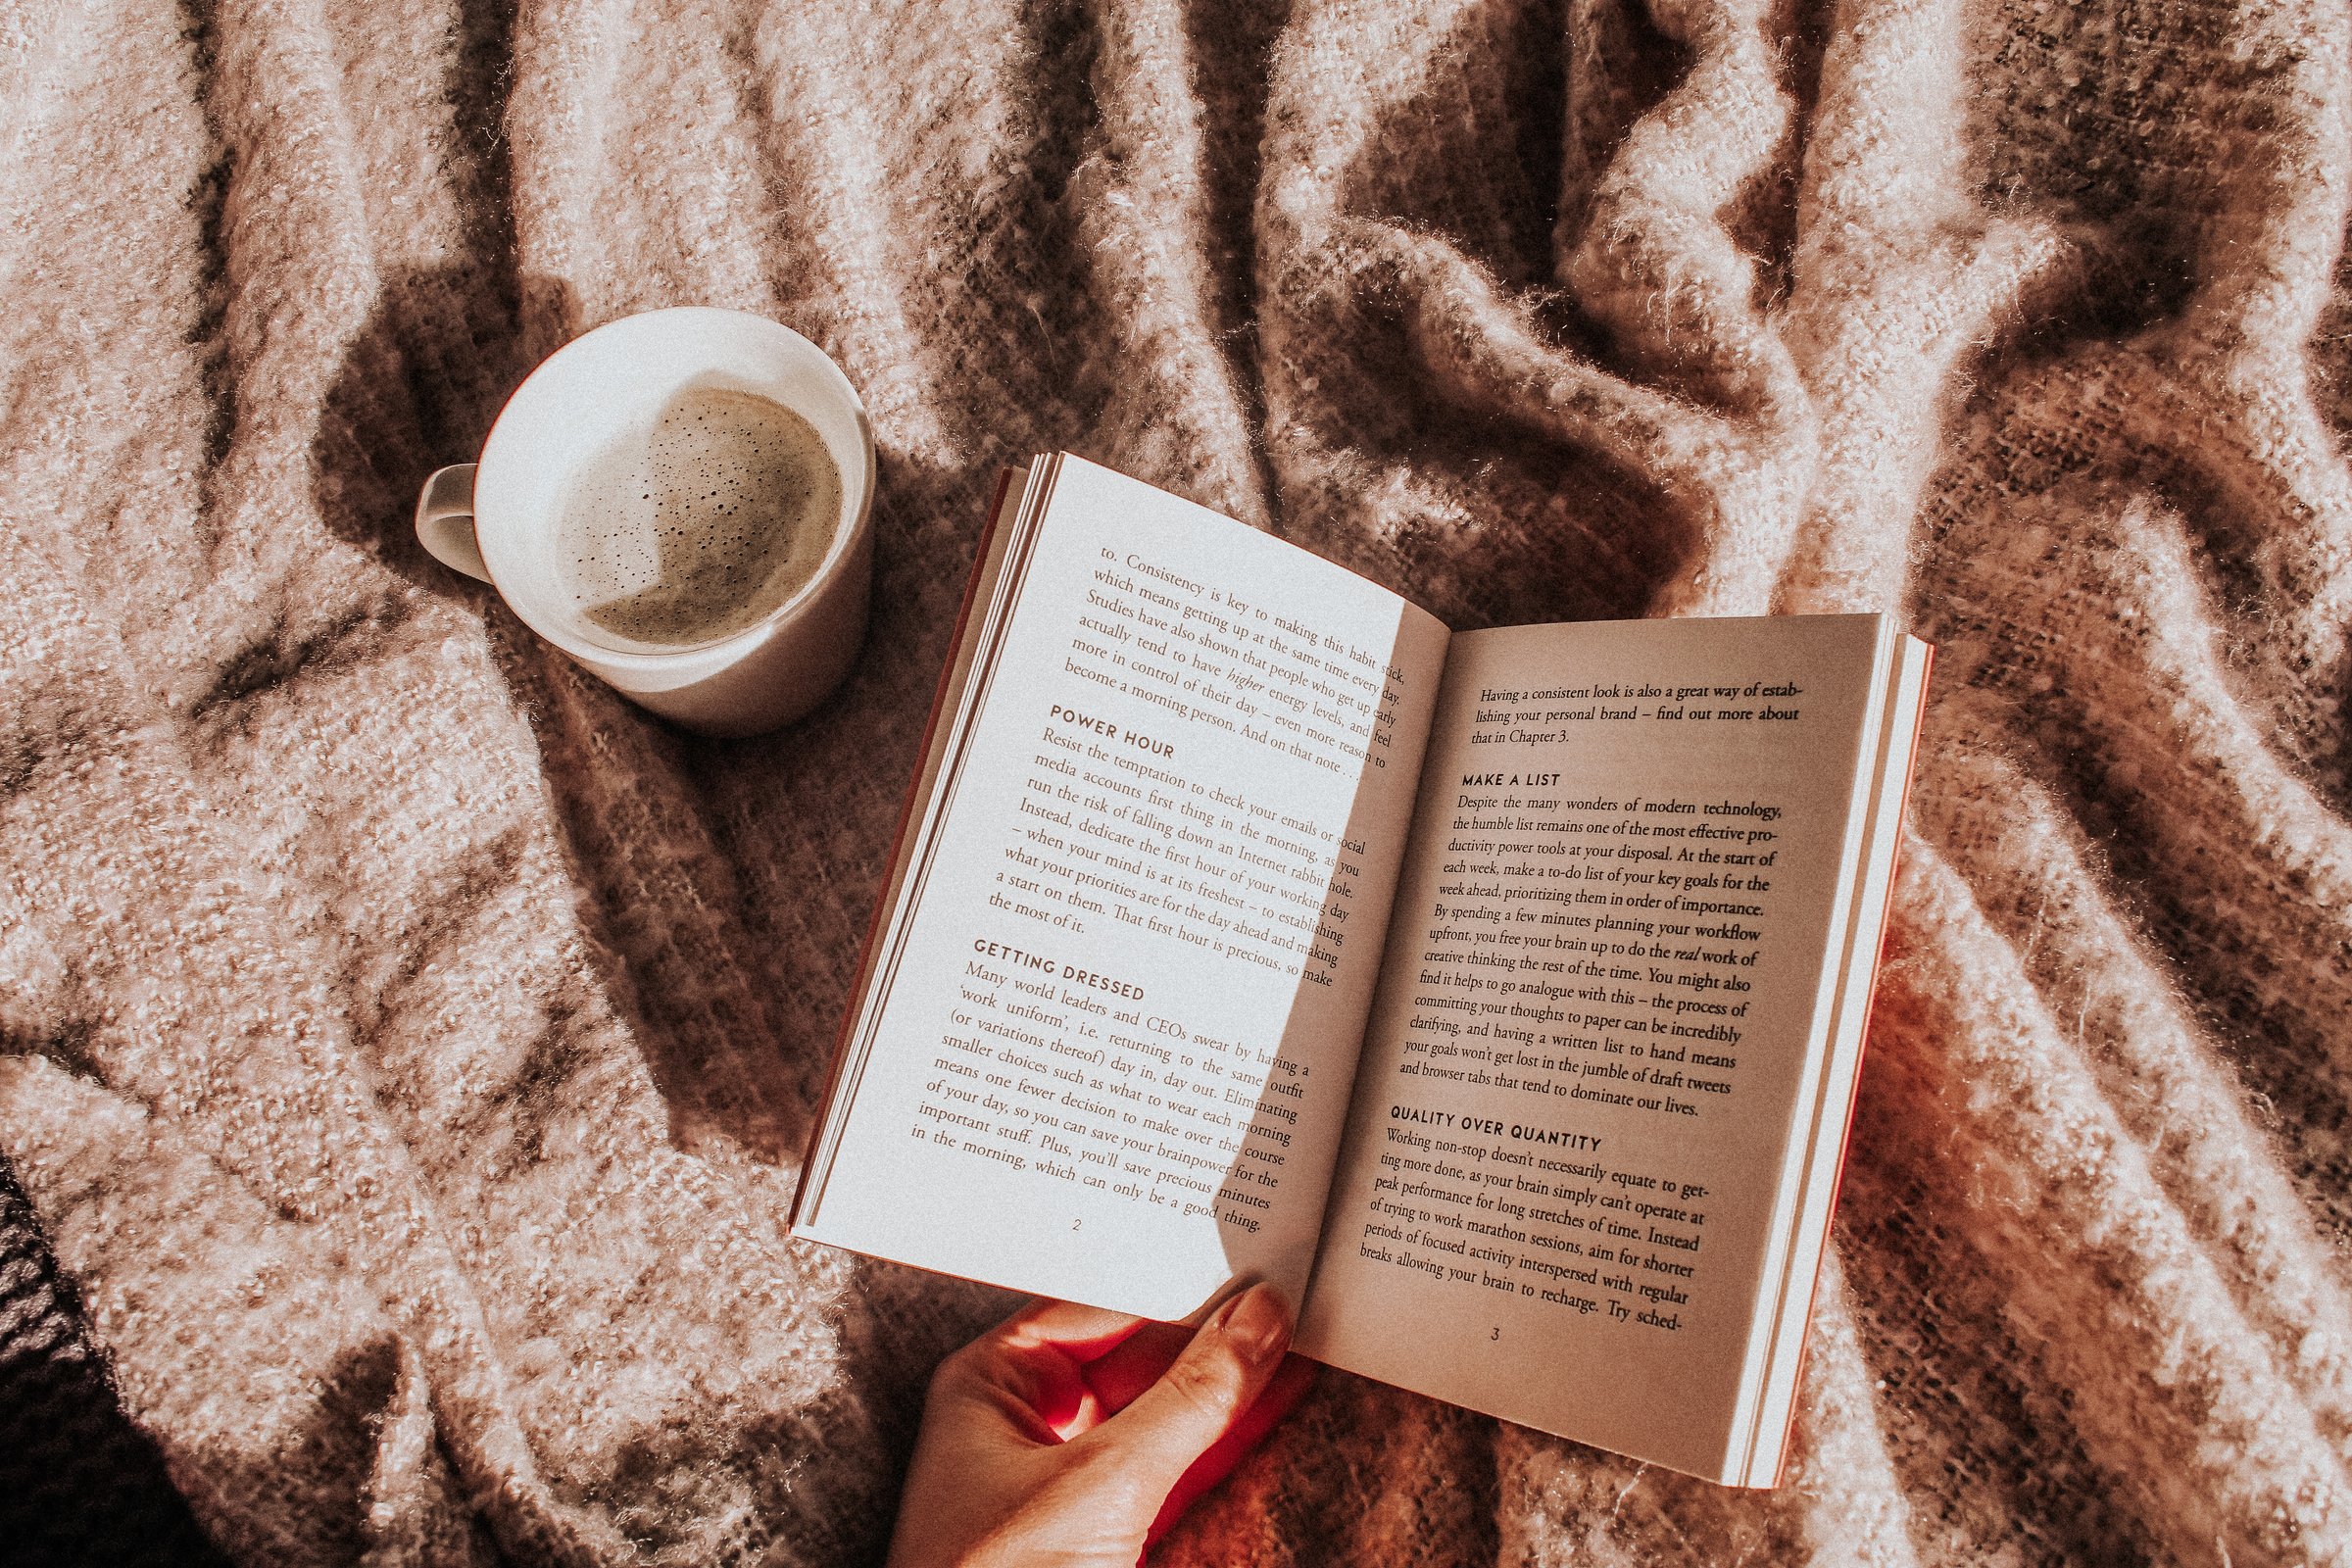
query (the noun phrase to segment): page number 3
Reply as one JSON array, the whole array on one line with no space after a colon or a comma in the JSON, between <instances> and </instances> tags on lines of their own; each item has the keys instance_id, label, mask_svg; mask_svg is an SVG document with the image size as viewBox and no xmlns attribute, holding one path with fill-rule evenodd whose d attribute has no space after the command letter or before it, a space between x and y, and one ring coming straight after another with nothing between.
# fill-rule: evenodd
<instances>
[{"instance_id":1,"label":"page number 3","mask_svg":"<svg viewBox=\"0 0 2352 1568\"><path fill-rule=\"evenodd\" d=\"M1494 1326L1491 1331L1491 1343L1499 1340L1499 1326Z\"/></svg>"}]
</instances>

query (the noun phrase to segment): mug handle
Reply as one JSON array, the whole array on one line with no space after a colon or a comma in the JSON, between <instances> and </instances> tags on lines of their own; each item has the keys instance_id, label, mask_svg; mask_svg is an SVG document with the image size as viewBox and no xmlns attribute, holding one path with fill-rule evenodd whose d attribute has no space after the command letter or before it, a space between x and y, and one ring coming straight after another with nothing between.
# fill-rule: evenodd
<instances>
[{"instance_id":1,"label":"mug handle","mask_svg":"<svg viewBox=\"0 0 2352 1568\"><path fill-rule=\"evenodd\" d=\"M492 580L478 547L473 522L473 487L476 464L462 464L442 467L431 474L421 489L415 515L416 532L426 550L443 564L485 582Z\"/></svg>"}]
</instances>

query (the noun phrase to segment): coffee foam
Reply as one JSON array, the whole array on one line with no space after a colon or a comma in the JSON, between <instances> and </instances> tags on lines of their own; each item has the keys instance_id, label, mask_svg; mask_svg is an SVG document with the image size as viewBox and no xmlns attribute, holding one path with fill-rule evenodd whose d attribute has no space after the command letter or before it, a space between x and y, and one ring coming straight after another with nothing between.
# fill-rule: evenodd
<instances>
[{"instance_id":1,"label":"coffee foam","mask_svg":"<svg viewBox=\"0 0 2352 1568\"><path fill-rule=\"evenodd\" d=\"M765 397L729 388L693 388L673 396L652 426L614 443L583 468L566 496L557 530L559 577L565 596L597 640L662 651L705 644L752 627L783 605L817 572L827 553L841 506L841 477L818 432L801 415Z\"/></svg>"}]
</instances>

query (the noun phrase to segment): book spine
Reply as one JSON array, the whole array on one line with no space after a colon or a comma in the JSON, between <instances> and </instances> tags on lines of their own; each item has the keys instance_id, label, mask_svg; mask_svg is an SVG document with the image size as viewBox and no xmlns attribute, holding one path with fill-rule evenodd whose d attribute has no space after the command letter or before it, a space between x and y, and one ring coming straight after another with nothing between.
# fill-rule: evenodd
<instances>
[{"instance_id":1,"label":"book spine","mask_svg":"<svg viewBox=\"0 0 2352 1568\"><path fill-rule=\"evenodd\" d=\"M917 765L902 807L885 862L887 872L860 947L855 981L837 1030L830 1062L811 1124L790 1213L791 1225L802 1223L817 1152L833 1111L832 1102L842 1077L855 1021L874 968L877 945L888 913L889 889L896 876L922 789L923 763L933 751L965 636L1016 469L1008 466L1001 468L948 647L950 651L935 690L917 753Z\"/></svg>"}]
</instances>

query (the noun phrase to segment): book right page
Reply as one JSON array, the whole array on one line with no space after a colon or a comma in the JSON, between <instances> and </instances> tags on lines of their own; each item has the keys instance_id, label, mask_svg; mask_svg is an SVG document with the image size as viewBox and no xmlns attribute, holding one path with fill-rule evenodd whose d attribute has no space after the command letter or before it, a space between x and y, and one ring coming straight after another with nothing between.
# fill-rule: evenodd
<instances>
[{"instance_id":1,"label":"book right page","mask_svg":"<svg viewBox=\"0 0 2352 1568\"><path fill-rule=\"evenodd\" d=\"M1879 723L1871 693L1892 641L1881 616L1838 616L1601 623L1462 632L1449 649L1384 963L1299 1340L1308 1354L1384 1381L1714 1480L1725 1478L1774 1233L1794 1225L1793 1122L1819 1081Z\"/></svg>"}]
</instances>

